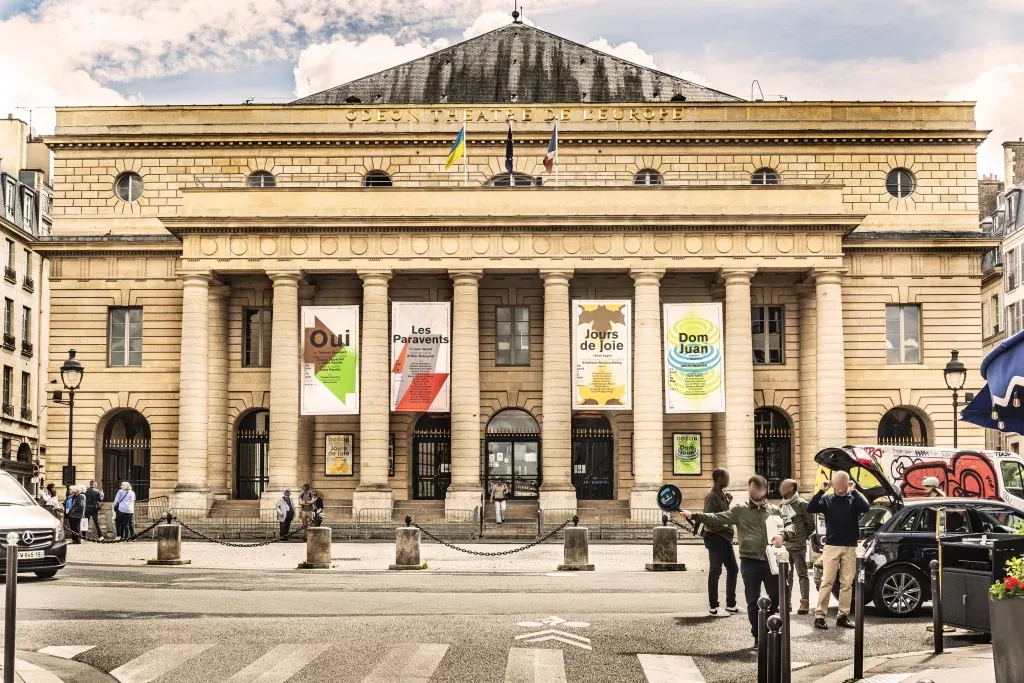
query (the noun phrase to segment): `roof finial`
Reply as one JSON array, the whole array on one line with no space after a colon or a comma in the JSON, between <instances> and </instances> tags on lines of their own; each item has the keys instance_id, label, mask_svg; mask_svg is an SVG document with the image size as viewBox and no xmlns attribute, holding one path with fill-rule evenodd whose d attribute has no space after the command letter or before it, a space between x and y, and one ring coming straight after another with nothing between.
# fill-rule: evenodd
<instances>
[{"instance_id":1,"label":"roof finial","mask_svg":"<svg viewBox=\"0 0 1024 683\"><path fill-rule=\"evenodd\" d=\"M520 23L520 13L518 9L518 1L514 0L514 9L512 13L513 23L517 24Z\"/></svg>"}]
</instances>

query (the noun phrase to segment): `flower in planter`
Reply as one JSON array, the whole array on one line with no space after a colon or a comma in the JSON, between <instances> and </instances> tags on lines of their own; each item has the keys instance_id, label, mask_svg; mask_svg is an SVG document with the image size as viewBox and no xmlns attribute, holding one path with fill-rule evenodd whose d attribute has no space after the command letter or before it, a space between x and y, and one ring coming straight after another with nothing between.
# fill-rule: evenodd
<instances>
[{"instance_id":1,"label":"flower in planter","mask_svg":"<svg viewBox=\"0 0 1024 683\"><path fill-rule=\"evenodd\" d=\"M1007 575L1003 581L993 584L990 589L990 595L993 600L1000 600L1006 597L1024 597L1024 556L1009 560L1006 565Z\"/></svg>"}]
</instances>

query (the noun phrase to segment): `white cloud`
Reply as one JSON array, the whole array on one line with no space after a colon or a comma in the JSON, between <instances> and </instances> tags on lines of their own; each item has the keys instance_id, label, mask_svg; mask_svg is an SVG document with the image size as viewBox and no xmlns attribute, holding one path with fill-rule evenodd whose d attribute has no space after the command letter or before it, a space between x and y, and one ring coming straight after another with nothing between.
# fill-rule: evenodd
<instances>
[{"instance_id":1,"label":"white cloud","mask_svg":"<svg viewBox=\"0 0 1024 683\"><path fill-rule=\"evenodd\" d=\"M318 92L414 59L447 46L449 42L445 39L428 42L424 40L398 44L390 37L385 35L374 35L357 42L338 37L328 43L315 43L305 48L301 53L294 71L295 81L295 96L301 97Z\"/></svg>"},{"instance_id":2,"label":"white cloud","mask_svg":"<svg viewBox=\"0 0 1024 683\"><path fill-rule=\"evenodd\" d=\"M587 44L588 47L592 48L638 65L663 71L698 84L706 85L706 81L702 75L691 71L670 71L658 66L653 55L640 48L635 41L623 42L616 46L611 45L606 38L602 37Z\"/></svg>"},{"instance_id":3,"label":"white cloud","mask_svg":"<svg viewBox=\"0 0 1024 683\"><path fill-rule=\"evenodd\" d=\"M946 97L953 100L972 100L977 102L975 116L978 126L983 129L991 129L992 133L978 151L979 174L996 173L1005 181L1002 142L1020 137L1024 132L1020 114L1024 109L1024 63L1010 63L994 67L981 73L973 80L952 89Z\"/></svg>"},{"instance_id":4,"label":"white cloud","mask_svg":"<svg viewBox=\"0 0 1024 683\"><path fill-rule=\"evenodd\" d=\"M478 16L470 26L463 31L463 39L470 39L512 23L512 19L511 15L508 11L498 10L494 10L485 12ZM525 16L521 19L524 24L531 26L536 26L532 20Z\"/></svg>"}]
</instances>

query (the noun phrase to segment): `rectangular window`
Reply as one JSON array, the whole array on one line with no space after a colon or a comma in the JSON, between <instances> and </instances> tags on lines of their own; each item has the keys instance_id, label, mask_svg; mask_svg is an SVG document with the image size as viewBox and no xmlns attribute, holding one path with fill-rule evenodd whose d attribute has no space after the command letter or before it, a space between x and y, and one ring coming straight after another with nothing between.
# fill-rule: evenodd
<instances>
[{"instance_id":1,"label":"rectangular window","mask_svg":"<svg viewBox=\"0 0 1024 683\"><path fill-rule=\"evenodd\" d=\"M139 307L111 307L109 311L109 366L114 367L138 367L142 365L143 338L143 309Z\"/></svg>"},{"instance_id":2,"label":"rectangular window","mask_svg":"<svg viewBox=\"0 0 1024 683\"><path fill-rule=\"evenodd\" d=\"M15 184L12 179L8 179L5 185L5 209L7 219L12 222L15 220Z\"/></svg>"},{"instance_id":3,"label":"rectangular window","mask_svg":"<svg viewBox=\"0 0 1024 683\"><path fill-rule=\"evenodd\" d=\"M15 255L15 244L12 240L8 239L7 242L7 268L13 270L15 269L16 256Z\"/></svg>"},{"instance_id":4,"label":"rectangular window","mask_svg":"<svg viewBox=\"0 0 1024 683\"><path fill-rule=\"evenodd\" d=\"M911 304L886 305L886 359L888 364L920 363L920 306Z\"/></svg>"},{"instance_id":5,"label":"rectangular window","mask_svg":"<svg viewBox=\"0 0 1024 683\"><path fill-rule=\"evenodd\" d=\"M34 212L34 205L33 196L28 193L24 193L23 198L23 227L27 232L34 233L34 225L35 221Z\"/></svg>"},{"instance_id":6,"label":"rectangular window","mask_svg":"<svg viewBox=\"0 0 1024 683\"><path fill-rule=\"evenodd\" d=\"M9 460L12 458L12 440L9 438L3 438L2 441L2 458Z\"/></svg>"},{"instance_id":7,"label":"rectangular window","mask_svg":"<svg viewBox=\"0 0 1024 683\"><path fill-rule=\"evenodd\" d=\"M495 363L499 366L530 366L530 337L529 308L524 306L509 307L505 306L496 308L496 354Z\"/></svg>"},{"instance_id":8,"label":"rectangular window","mask_svg":"<svg viewBox=\"0 0 1024 683\"><path fill-rule=\"evenodd\" d=\"M1015 311L1017 304L1015 303L1011 303L1006 306L1006 322L1008 335L1012 336L1015 332Z\"/></svg>"},{"instance_id":9,"label":"rectangular window","mask_svg":"<svg viewBox=\"0 0 1024 683\"><path fill-rule=\"evenodd\" d=\"M1016 288L1017 284L1015 264L1017 263L1016 252L1015 248L1005 251L1005 268L1006 280L1005 291L1011 291Z\"/></svg>"},{"instance_id":10,"label":"rectangular window","mask_svg":"<svg viewBox=\"0 0 1024 683\"><path fill-rule=\"evenodd\" d=\"M31 252L27 249L24 250L25 272L25 278L31 278L32 272L32 256Z\"/></svg>"},{"instance_id":11,"label":"rectangular window","mask_svg":"<svg viewBox=\"0 0 1024 683\"><path fill-rule=\"evenodd\" d=\"M12 401L13 368L10 366L4 366L3 371L3 406L5 414L10 414L13 412L11 400Z\"/></svg>"},{"instance_id":12,"label":"rectangular window","mask_svg":"<svg viewBox=\"0 0 1024 683\"><path fill-rule=\"evenodd\" d=\"M242 367L269 367L271 363L272 308L244 308L242 318L243 334Z\"/></svg>"},{"instance_id":13,"label":"rectangular window","mask_svg":"<svg viewBox=\"0 0 1024 683\"><path fill-rule=\"evenodd\" d=\"M22 341L31 342L31 309L28 307L23 307L22 326Z\"/></svg>"},{"instance_id":14,"label":"rectangular window","mask_svg":"<svg viewBox=\"0 0 1024 683\"><path fill-rule=\"evenodd\" d=\"M23 416L24 417L30 406L31 390L31 375L27 372L22 372L21 379L21 408Z\"/></svg>"},{"instance_id":15,"label":"rectangular window","mask_svg":"<svg viewBox=\"0 0 1024 683\"><path fill-rule=\"evenodd\" d=\"M998 294L991 297L990 302L990 315L991 333L993 334L998 333L1001 329L1001 308Z\"/></svg>"},{"instance_id":16,"label":"rectangular window","mask_svg":"<svg viewBox=\"0 0 1024 683\"><path fill-rule=\"evenodd\" d=\"M752 307L753 363L758 364L784 364L784 332L785 318L783 306L766 306L758 305Z\"/></svg>"},{"instance_id":17,"label":"rectangular window","mask_svg":"<svg viewBox=\"0 0 1024 683\"><path fill-rule=\"evenodd\" d=\"M4 314L4 335L13 336L13 308L14 302L10 299L5 297Z\"/></svg>"}]
</instances>

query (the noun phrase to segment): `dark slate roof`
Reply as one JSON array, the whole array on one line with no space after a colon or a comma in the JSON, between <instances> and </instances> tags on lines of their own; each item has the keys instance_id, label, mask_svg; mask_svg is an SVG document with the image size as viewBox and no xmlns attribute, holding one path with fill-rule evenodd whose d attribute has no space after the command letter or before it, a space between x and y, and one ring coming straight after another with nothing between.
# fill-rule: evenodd
<instances>
[{"instance_id":1,"label":"dark slate roof","mask_svg":"<svg viewBox=\"0 0 1024 683\"><path fill-rule=\"evenodd\" d=\"M511 24L412 61L297 100L292 104L494 104L498 103L543 104L584 102L599 103L668 102L672 101L711 102L736 101L741 99L650 68L643 67L524 24Z\"/></svg>"}]
</instances>

